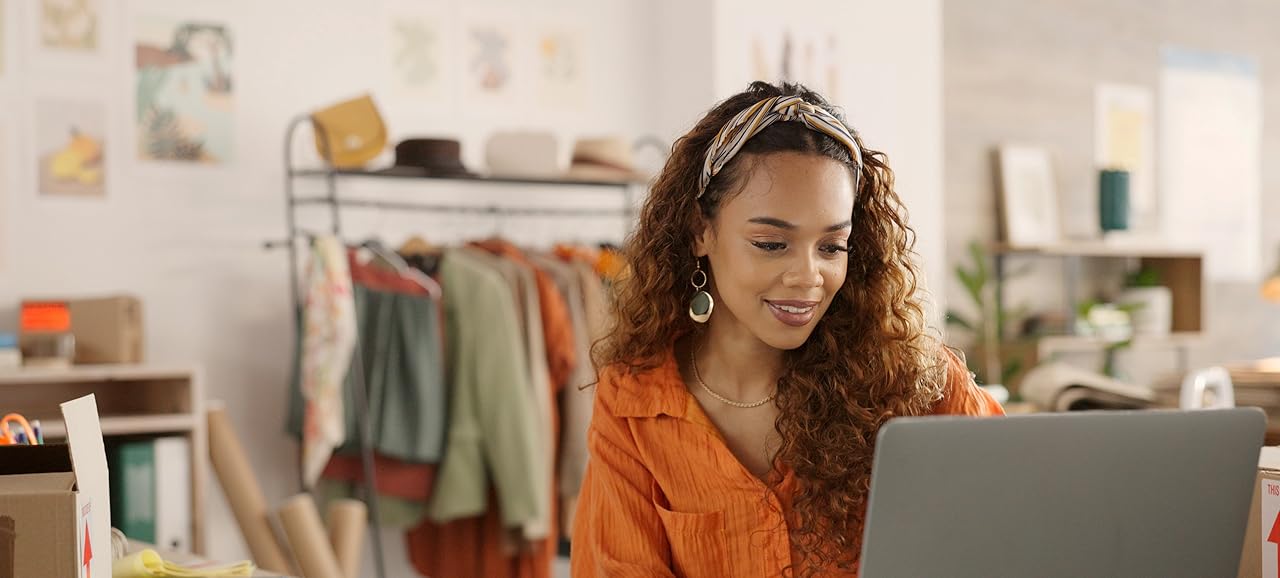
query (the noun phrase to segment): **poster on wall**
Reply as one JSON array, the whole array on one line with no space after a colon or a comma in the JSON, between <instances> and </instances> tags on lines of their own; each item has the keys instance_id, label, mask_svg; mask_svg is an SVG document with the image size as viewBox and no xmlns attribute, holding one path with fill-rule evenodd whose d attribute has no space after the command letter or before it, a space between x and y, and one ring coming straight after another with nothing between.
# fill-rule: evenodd
<instances>
[{"instance_id":1,"label":"poster on wall","mask_svg":"<svg viewBox=\"0 0 1280 578\"><path fill-rule=\"evenodd\" d=\"M1161 50L1162 66L1160 75L1159 160L1164 235L1206 251L1205 269L1208 280L1256 283L1263 272L1260 228L1262 91L1257 60L1243 56L1168 47Z\"/></svg>"},{"instance_id":2,"label":"poster on wall","mask_svg":"<svg viewBox=\"0 0 1280 578\"><path fill-rule=\"evenodd\" d=\"M999 170L998 181L1000 192L1003 239L1010 245L1016 247L1036 247L1057 243L1061 237L1061 220L1052 160L1048 150L1038 146L1015 144L999 145L996 152Z\"/></svg>"},{"instance_id":3,"label":"poster on wall","mask_svg":"<svg viewBox=\"0 0 1280 578\"><path fill-rule=\"evenodd\" d=\"M90 52L97 50L99 42L100 16L100 5L98 0L40 0L38 8L41 44L43 48L51 50Z\"/></svg>"},{"instance_id":4,"label":"poster on wall","mask_svg":"<svg viewBox=\"0 0 1280 578\"><path fill-rule=\"evenodd\" d=\"M105 197L105 173L104 150L106 127L104 107L102 103L93 101L50 100L37 101L35 109L35 143L38 189L42 195L78 197Z\"/></svg>"},{"instance_id":5,"label":"poster on wall","mask_svg":"<svg viewBox=\"0 0 1280 578\"><path fill-rule=\"evenodd\" d=\"M1130 228L1136 232L1151 232L1158 229L1158 200L1155 187L1154 128L1155 122L1152 91L1146 87L1133 85L1101 84L1095 89L1095 162L1098 169L1124 170L1129 173Z\"/></svg>"},{"instance_id":6,"label":"poster on wall","mask_svg":"<svg viewBox=\"0 0 1280 578\"><path fill-rule=\"evenodd\" d=\"M460 50L456 34L458 16L456 10L437 2L421 2L409 3L404 1L390 4L385 11L387 30L385 37L390 77L389 88L393 96L411 99L416 102L429 102L440 103L456 93L457 78L456 67Z\"/></svg>"},{"instance_id":7,"label":"poster on wall","mask_svg":"<svg viewBox=\"0 0 1280 578\"><path fill-rule=\"evenodd\" d=\"M583 104L586 83L584 62L585 48L582 35L577 29L562 28L544 30L537 35L537 81L539 97L544 105L555 107L577 107Z\"/></svg>"},{"instance_id":8,"label":"poster on wall","mask_svg":"<svg viewBox=\"0 0 1280 578\"><path fill-rule=\"evenodd\" d=\"M153 17L138 21L135 51L137 147L139 159L149 161L170 161L216 165L228 163L233 157L234 74L232 34L227 24L201 20L166 19Z\"/></svg>"},{"instance_id":9,"label":"poster on wall","mask_svg":"<svg viewBox=\"0 0 1280 578\"><path fill-rule=\"evenodd\" d=\"M439 96L444 83L444 49L443 33L438 22L422 16L399 15L392 17L389 28L393 74L393 88L398 94L417 95L428 97Z\"/></svg>"},{"instance_id":10,"label":"poster on wall","mask_svg":"<svg viewBox=\"0 0 1280 578\"><path fill-rule=\"evenodd\" d=\"M517 39L513 27L506 22L494 19L475 20L465 27L462 40L464 64L463 83L465 95L469 100L505 104L513 103L517 100L515 92L516 78Z\"/></svg>"}]
</instances>

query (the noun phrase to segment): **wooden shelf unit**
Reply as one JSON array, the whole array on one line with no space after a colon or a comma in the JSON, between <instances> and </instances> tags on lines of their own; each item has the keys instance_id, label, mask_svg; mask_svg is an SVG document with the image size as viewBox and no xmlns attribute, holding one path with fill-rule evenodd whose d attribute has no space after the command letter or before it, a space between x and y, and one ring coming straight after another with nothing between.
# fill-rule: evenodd
<instances>
[{"instance_id":1,"label":"wooden shelf unit","mask_svg":"<svg viewBox=\"0 0 1280 578\"><path fill-rule=\"evenodd\" d=\"M1159 274L1163 285L1170 289L1172 296L1172 334L1177 335L1192 335L1204 332L1204 270L1203 253L1184 248L1155 245L1140 245L1132 243L1110 243L1099 241L1083 241L1032 247L1018 247L1000 244L990 248L995 259L998 287L1004 283L1005 261L1010 258L1025 257L1057 258L1063 261L1064 275L1068 289L1067 302L1064 306L1068 319L1073 319L1076 304L1080 299L1073 293L1080 275L1080 259L1129 259L1138 261L1139 266L1153 269ZM998 299L1004 291L997 289Z\"/></svg>"},{"instance_id":2,"label":"wooden shelf unit","mask_svg":"<svg viewBox=\"0 0 1280 578\"><path fill-rule=\"evenodd\" d=\"M1118 259L1136 261L1138 266L1153 269L1159 274L1162 284L1170 289L1172 299L1171 334L1164 336L1134 336L1130 349L1143 351L1168 350L1175 353L1180 371L1189 370L1189 348L1199 342L1205 330L1204 257L1201 251L1152 242L1095 240L1091 241L1068 241L1040 246L1016 246L1000 243L988 246L995 268L997 307L1005 307L1005 284L1011 281L1006 277L1010 260L1033 259L1057 260L1061 263L1066 290L1062 310L1065 319L1075 320L1077 305L1083 300L1078 290L1083 275L1081 271L1083 260ZM1027 368L1062 353L1084 353L1101 352L1114 342L1094 337L1078 335L1048 335L1006 341L1002 348L1013 346L1007 351L1002 351L1002 357L1018 357ZM1016 390L1016 382L1005 385Z\"/></svg>"},{"instance_id":3,"label":"wooden shelf unit","mask_svg":"<svg viewBox=\"0 0 1280 578\"><path fill-rule=\"evenodd\" d=\"M208 454L202 375L197 369L161 367L142 365L103 365L99 366L74 366L63 369L26 369L0 372L0 411L20 413L30 419L40 419L46 442L56 442L65 438L65 427L61 418L59 404L91 393L95 395L104 438L127 436L173 436L186 438L190 448L192 547L194 554L205 553L204 505L205 466Z\"/></svg>"}]
</instances>

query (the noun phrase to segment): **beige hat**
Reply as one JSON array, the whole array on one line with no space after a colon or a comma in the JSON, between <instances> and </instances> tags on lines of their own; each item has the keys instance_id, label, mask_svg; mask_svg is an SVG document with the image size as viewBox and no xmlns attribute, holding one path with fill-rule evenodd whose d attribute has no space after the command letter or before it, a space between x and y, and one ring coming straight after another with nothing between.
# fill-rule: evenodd
<instances>
[{"instance_id":1,"label":"beige hat","mask_svg":"<svg viewBox=\"0 0 1280 578\"><path fill-rule=\"evenodd\" d=\"M496 176L534 177L554 177L562 173L563 167L559 160L559 147L555 137L551 132L527 131L523 132L499 132L492 135L486 143L485 151L486 163L489 174Z\"/></svg>"},{"instance_id":2,"label":"beige hat","mask_svg":"<svg viewBox=\"0 0 1280 578\"><path fill-rule=\"evenodd\" d=\"M647 176L637 171L634 160L632 146L622 138L614 136L599 138L582 138L575 142L571 164L566 176L573 179L596 180L639 181L647 180Z\"/></svg>"}]
</instances>

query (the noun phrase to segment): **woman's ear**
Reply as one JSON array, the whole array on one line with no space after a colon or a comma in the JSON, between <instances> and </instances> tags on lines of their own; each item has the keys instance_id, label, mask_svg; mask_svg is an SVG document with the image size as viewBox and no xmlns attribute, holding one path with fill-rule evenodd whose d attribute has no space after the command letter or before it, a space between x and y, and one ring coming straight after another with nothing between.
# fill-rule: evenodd
<instances>
[{"instance_id":1,"label":"woman's ear","mask_svg":"<svg viewBox=\"0 0 1280 578\"><path fill-rule=\"evenodd\" d=\"M714 246L715 239L714 228L710 222L704 217L700 216L695 224L694 245L694 257L706 257Z\"/></svg>"}]
</instances>

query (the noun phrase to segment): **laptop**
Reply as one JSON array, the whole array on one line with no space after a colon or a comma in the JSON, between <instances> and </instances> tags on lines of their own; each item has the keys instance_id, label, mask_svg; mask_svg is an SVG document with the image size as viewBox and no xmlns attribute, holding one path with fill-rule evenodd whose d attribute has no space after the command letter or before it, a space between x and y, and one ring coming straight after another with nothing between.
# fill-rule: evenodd
<instances>
[{"instance_id":1,"label":"laptop","mask_svg":"<svg viewBox=\"0 0 1280 578\"><path fill-rule=\"evenodd\" d=\"M1242 408L1221 410L1080 412L983 419L948 417L902 418L890 421L878 434L860 572L864 578L905 577L1074 577L1091 576L1231 577L1236 576L1266 421L1261 409Z\"/></svg>"}]
</instances>

